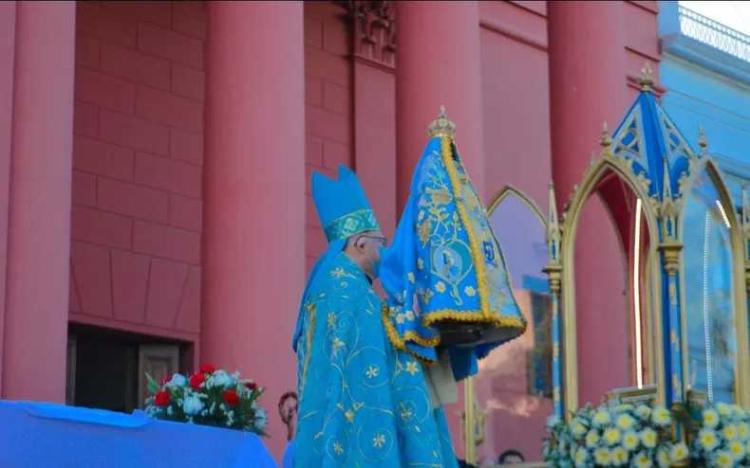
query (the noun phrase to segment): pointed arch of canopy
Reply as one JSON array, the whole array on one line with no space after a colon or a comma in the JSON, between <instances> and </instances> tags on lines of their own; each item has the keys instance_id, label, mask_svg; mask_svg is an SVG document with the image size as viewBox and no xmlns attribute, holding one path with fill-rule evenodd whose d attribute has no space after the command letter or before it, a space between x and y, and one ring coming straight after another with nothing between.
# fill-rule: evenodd
<instances>
[{"instance_id":1,"label":"pointed arch of canopy","mask_svg":"<svg viewBox=\"0 0 750 468\"><path fill-rule=\"evenodd\" d=\"M737 344L737 357L735 363L735 386L736 402L744 407L750 406L750 347L748 334L747 299L744 250L745 243L742 225L724 177L716 162L709 156L704 154L700 157L691 158L687 177L680 181L680 190L683 199L678 226L679 237L684 243L686 226L684 225L687 196L703 174L707 174L719 196L719 203L728 226L731 241L732 275L734 318L734 322ZM680 271L680 301L682 305L681 323L683 370L683 384L685 389L689 389L689 374L687 324L686 270L685 247L681 251Z\"/></svg>"},{"instance_id":2,"label":"pointed arch of canopy","mask_svg":"<svg viewBox=\"0 0 750 468\"><path fill-rule=\"evenodd\" d=\"M541 210L531 197L521 190L510 184L504 187L492 197L487 209L489 215L491 215L500 205L504 201L510 196L516 196L528 206L528 207L540 221L545 228L547 227L547 221Z\"/></svg>"},{"instance_id":3,"label":"pointed arch of canopy","mask_svg":"<svg viewBox=\"0 0 750 468\"><path fill-rule=\"evenodd\" d=\"M576 325L575 242L580 216L589 197L597 192L600 183L613 174L640 200L650 240L647 255L652 258L658 258L658 229L657 214L649 192L650 181L642 175L636 175L632 168L632 161L613 155L606 147L603 156L590 166L582 182L575 192L566 208L562 225L561 259L562 267L562 298L564 393L564 404L567 415L577 409L579 393L578 382L577 333ZM652 379L657 385L657 401L661 403L665 401L665 366L660 339L663 330L661 301L655 301L646 311L647 323L654 324L656 329L649 335L652 342L647 344L653 352L647 353L653 361L649 367ZM658 262L649 262L647 266L654 291L661 291L661 276ZM612 202L604 200L606 206Z\"/></svg>"}]
</instances>

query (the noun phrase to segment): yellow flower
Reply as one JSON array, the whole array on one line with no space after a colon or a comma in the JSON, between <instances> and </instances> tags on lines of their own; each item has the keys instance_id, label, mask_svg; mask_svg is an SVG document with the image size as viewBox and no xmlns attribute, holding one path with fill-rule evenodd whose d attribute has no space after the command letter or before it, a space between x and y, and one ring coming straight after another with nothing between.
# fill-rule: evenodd
<instances>
[{"instance_id":1,"label":"yellow flower","mask_svg":"<svg viewBox=\"0 0 750 468\"><path fill-rule=\"evenodd\" d=\"M670 457L672 462L678 462L686 459L689 454L687 446L682 442L681 442L674 445L671 450Z\"/></svg>"},{"instance_id":2,"label":"yellow flower","mask_svg":"<svg viewBox=\"0 0 750 468\"><path fill-rule=\"evenodd\" d=\"M573 420L572 427L572 432L575 437L578 438L586 434L586 430L587 430L586 426L584 426L580 420L576 418L576 419Z\"/></svg>"},{"instance_id":3,"label":"yellow flower","mask_svg":"<svg viewBox=\"0 0 750 468\"><path fill-rule=\"evenodd\" d=\"M661 426L665 426L671 424L671 416L670 411L663 407L659 407L654 410L652 416L653 421L656 425Z\"/></svg>"},{"instance_id":4,"label":"yellow flower","mask_svg":"<svg viewBox=\"0 0 750 468\"><path fill-rule=\"evenodd\" d=\"M640 441L636 433L632 431L629 431L624 434L623 439L623 447L629 451L635 450L639 444Z\"/></svg>"},{"instance_id":5,"label":"yellow flower","mask_svg":"<svg viewBox=\"0 0 750 468\"><path fill-rule=\"evenodd\" d=\"M699 442L704 449L711 451L718 446L719 442L715 432L710 429L702 429L699 433L698 438Z\"/></svg>"},{"instance_id":6,"label":"yellow flower","mask_svg":"<svg viewBox=\"0 0 750 468\"><path fill-rule=\"evenodd\" d=\"M406 366L406 370L409 374L414 375L419 371L418 366L416 361L409 361Z\"/></svg>"},{"instance_id":7,"label":"yellow flower","mask_svg":"<svg viewBox=\"0 0 750 468\"><path fill-rule=\"evenodd\" d=\"M438 281L435 286L435 290L441 293L443 293L446 291L446 287L444 283L442 281Z\"/></svg>"},{"instance_id":8,"label":"yellow flower","mask_svg":"<svg viewBox=\"0 0 750 468\"><path fill-rule=\"evenodd\" d=\"M629 430L634 426L635 422L634 418L628 414L621 414L617 419L617 425L620 429L625 430Z\"/></svg>"},{"instance_id":9,"label":"yellow flower","mask_svg":"<svg viewBox=\"0 0 750 468\"><path fill-rule=\"evenodd\" d=\"M605 466L609 464L612 458L609 450L605 448L599 448L594 452L595 462L599 465L605 465Z\"/></svg>"},{"instance_id":10,"label":"yellow flower","mask_svg":"<svg viewBox=\"0 0 750 468\"><path fill-rule=\"evenodd\" d=\"M424 262L422 258L418 258L417 261L417 268L420 270L424 269Z\"/></svg>"},{"instance_id":11,"label":"yellow flower","mask_svg":"<svg viewBox=\"0 0 750 468\"><path fill-rule=\"evenodd\" d=\"M592 448L598 443L600 438L598 432L594 429L593 429L588 432L586 436L585 441L587 447Z\"/></svg>"},{"instance_id":12,"label":"yellow flower","mask_svg":"<svg viewBox=\"0 0 750 468\"><path fill-rule=\"evenodd\" d=\"M471 286L466 286L466 287L464 290L464 291L467 296L472 297L476 295L476 289Z\"/></svg>"},{"instance_id":13,"label":"yellow flower","mask_svg":"<svg viewBox=\"0 0 750 468\"><path fill-rule=\"evenodd\" d=\"M611 446L616 444L620 442L621 437L621 433L619 429L615 428L610 428L605 431L603 436L607 444Z\"/></svg>"},{"instance_id":14,"label":"yellow flower","mask_svg":"<svg viewBox=\"0 0 750 468\"><path fill-rule=\"evenodd\" d=\"M670 465L670 459L669 452L665 449L660 449L657 454L657 462L660 467L669 467Z\"/></svg>"},{"instance_id":15,"label":"yellow flower","mask_svg":"<svg viewBox=\"0 0 750 468\"><path fill-rule=\"evenodd\" d=\"M408 272L407 275L408 281L412 283L416 282L415 281L415 276L413 272Z\"/></svg>"},{"instance_id":16,"label":"yellow flower","mask_svg":"<svg viewBox=\"0 0 750 468\"><path fill-rule=\"evenodd\" d=\"M649 456L642 452L639 452L635 457L633 461L634 465L638 468L652 468L653 464Z\"/></svg>"},{"instance_id":17,"label":"yellow flower","mask_svg":"<svg viewBox=\"0 0 750 468\"><path fill-rule=\"evenodd\" d=\"M734 466L734 460L730 453L724 451L720 451L717 455L714 460L715 466L720 467L730 467Z\"/></svg>"},{"instance_id":18,"label":"yellow flower","mask_svg":"<svg viewBox=\"0 0 750 468\"><path fill-rule=\"evenodd\" d=\"M723 435L727 440L732 441L738 438L738 429L736 425L732 424L731 424L724 427L723 431Z\"/></svg>"},{"instance_id":19,"label":"yellow flower","mask_svg":"<svg viewBox=\"0 0 750 468\"><path fill-rule=\"evenodd\" d=\"M575 465L578 466L586 466L587 456L587 452L584 447L580 447L576 452L574 460Z\"/></svg>"},{"instance_id":20,"label":"yellow flower","mask_svg":"<svg viewBox=\"0 0 750 468\"><path fill-rule=\"evenodd\" d=\"M617 465L623 465L627 462L628 458L628 454L626 450L621 447L616 447L612 452L612 461Z\"/></svg>"},{"instance_id":21,"label":"yellow flower","mask_svg":"<svg viewBox=\"0 0 750 468\"><path fill-rule=\"evenodd\" d=\"M723 417L728 417L731 413L731 406L725 403L718 403L716 406L716 410L717 409L719 414Z\"/></svg>"},{"instance_id":22,"label":"yellow flower","mask_svg":"<svg viewBox=\"0 0 750 468\"><path fill-rule=\"evenodd\" d=\"M739 438L744 440L748 438L750 435L750 426L746 423L742 423L738 425L738 434Z\"/></svg>"},{"instance_id":23,"label":"yellow flower","mask_svg":"<svg viewBox=\"0 0 750 468\"><path fill-rule=\"evenodd\" d=\"M651 408L648 406L644 405L640 405L636 408L635 412L638 417L642 419L646 420L650 417L651 413Z\"/></svg>"},{"instance_id":24,"label":"yellow flower","mask_svg":"<svg viewBox=\"0 0 750 468\"><path fill-rule=\"evenodd\" d=\"M657 441L657 434L654 430L650 428L645 428L640 434L641 440L646 448L655 448Z\"/></svg>"},{"instance_id":25,"label":"yellow flower","mask_svg":"<svg viewBox=\"0 0 750 468\"><path fill-rule=\"evenodd\" d=\"M741 442L735 440L729 444L729 450L735 460L740 460L744 457L746 452L745 448Z\"/></svg>"},{"instance_id":26,"label":"yellow flower","mask_svg":"<svg viewBox=\"0 0 750 468\"><path fill-rule=\"evenodd\" d=\"M598 410L594 416L593 420L595 424L601 427L606 425L610 423L611 419L609 413L605 410Z\"/></svg>"},{"instance_id":27,"label":"yellow flower","mask_svg":"<svg viewBox=\"0 0 750 468\"><path fill-rule=\"evenodd\" d=\"M703 410L703 424L708 427L714 428L718 425L719 421L719 415L715 410L711 409Z\"/></svg>"}]
</instances>

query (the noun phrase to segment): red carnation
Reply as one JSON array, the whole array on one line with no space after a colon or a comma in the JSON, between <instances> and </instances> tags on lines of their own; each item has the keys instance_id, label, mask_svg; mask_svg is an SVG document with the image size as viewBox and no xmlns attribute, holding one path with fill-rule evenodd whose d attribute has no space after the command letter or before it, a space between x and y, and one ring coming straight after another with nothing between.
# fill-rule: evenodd
<instances>
[{"instance_id":1,"label":"red carnation","mask_svg":"<svg viewBox=\"0 0 750 468\"><path fill-rule=\"evenodd\" d=\"M246 382L245 385L249 390L253 391L257 389L257 384L253 382Z\"/></svg>"},{"instance_id":2,"label":"red carnation","mask_svg":"<svg viewBox=\"0 0 750 468\"><path fill-rule=\"evenodd\" d=\"M214 365L210 364L204 364L200 366L200 372L204 374L209 374L213 373L216 369Z\"/></svg>"},{"instance_id":3,"label":"red carnation","mask_svg":"<svg viewBox=\"0 0 750 468\"><path fill-rule=\"evenodd\" d=\"M190 385L194 390L198 390L205 381L205 377L204 374L199 372L192 375L191 376L189 380Z\"/></svg>"},{"instance_id":4,"label":"red carnation","mask_svg":"<svg viewBox=\"0 0 750 468\"><path fill-rule=\"evenodd\" d=\"M155 405L161 407L165 407L169 405L171 398L171 394L167 391L159 391L155 396Z\"/></svg>"},{"instance_id":5,"label":"red carnation","mask_svg":"<svg viewBox=\"0 0 750 468\"><path fill-rule=\"evenodd\" d=\"M223 396L225 402L230 406L236 406L239 402L239 397L237 393L234 389L232 389L224 391Z\"/></svg>"}]
</instances>

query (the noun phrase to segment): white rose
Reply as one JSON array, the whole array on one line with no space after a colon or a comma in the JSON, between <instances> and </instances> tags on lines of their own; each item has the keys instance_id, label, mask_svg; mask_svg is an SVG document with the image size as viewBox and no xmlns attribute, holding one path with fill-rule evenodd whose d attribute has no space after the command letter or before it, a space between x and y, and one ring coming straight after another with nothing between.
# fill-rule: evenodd
<instances>
[{"instance_id":1,"label":"white rose","mask_svg":"<svg viewBox=\"0 0 750 468\"><path fill-rule=\"evenodd\" d=\"M220 370L210 376L207 382L207 387L227 387L235 385L236 383L232 377L224 371Z\"/></svg>"},{"instance_id":2,"label":"white rose","mask_svg":"<svg viewBox=\"0 0 750 468\"><path fill-rule=\"evenodd\" d=\"M167 384L167 386L176 387L183 387L187 385L187 381L186 377L178 373L175 373Z\"/></svg>"},{"instance_id":3,"label":"white rose","mask_svg":"<svg viewBox=\"0 0 750 468\"><path fill-rule=\"evenodd\" d=\"M183 411L188 415L195 415L201 412L204 406L202 401L198 397L194 396L188 396L183 403Z\"/></svg>"}]
</instances>

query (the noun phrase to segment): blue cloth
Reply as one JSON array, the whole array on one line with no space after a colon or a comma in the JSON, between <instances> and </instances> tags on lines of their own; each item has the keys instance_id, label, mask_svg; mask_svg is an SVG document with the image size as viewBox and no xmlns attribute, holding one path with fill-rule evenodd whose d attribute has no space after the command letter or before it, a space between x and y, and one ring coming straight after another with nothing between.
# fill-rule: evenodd
<instances>
[{"instance_id":1,"label":"blue cloth","mask_svg":"<svg viewBox=\"0 0 750 468\"><path fill-rule=\"evenodd\" d=\"M252 433L174 422L154 420L139 412L130 415L100 410L72 407L50 403L0 401L0 466L16 468L54 467L59 468L97 467L118 468L167 468L244 467L273 468L276 464L258 436Z\"/></svg>"},{"instance_id":2,"label":"blue cloth","mask_svg":"<svg viewBox=\"0 0 750 468\"><path fill-rule=\"evenodd\" d=\"M365 231L376 231L380 229L364 190L356 175L345 166L341 165L338 168L338 180L333 180L318 172L314 172L312 176L312 195L324 230L329 242L346 238Z\"/></svg>"},{"instance_id":3,"label":"blue cloth","mask_svg":"<svg viewBox=\"0 0 750 468\"><path fill-rule=\"evenodd\" d=\"M486 213L465 170L451 137L435 137L429 141L417 165L410 188L410 195L391 246L386 250L381 261L380 278L387 293L389 336L395 346L430 361L436 360L435 348L439 343L439 336L433 326L442 322L463 322L492 325L497 331L497 341L449 350L454 374L457 380L476 373L478 359L485 357L491 349L522 334L527 324L514 298L500 247L491 229Z\"/></svg>"},{"instance_id":4,"label":"blue cloth","mask_svg":"<svg viewBox=\"0 0 750 468\"><path fill-rule=\"evenodd\" d=\"M298 425L294 449L294 467L340 467L457 466L443 412L433 408L421 363L416 358L391 346L385 334L382 303L365 274L344 252L330 251L319 261L306 289L300 310L300 332L296 342L299 404Z\"/></svg>"}]
</instances>

